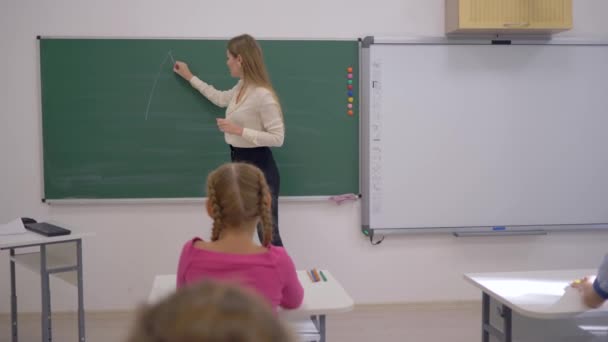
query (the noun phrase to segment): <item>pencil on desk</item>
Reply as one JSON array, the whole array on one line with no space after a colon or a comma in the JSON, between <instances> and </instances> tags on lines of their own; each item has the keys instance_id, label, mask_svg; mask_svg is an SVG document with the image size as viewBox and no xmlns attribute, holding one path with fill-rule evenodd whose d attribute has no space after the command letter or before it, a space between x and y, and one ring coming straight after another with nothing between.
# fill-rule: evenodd
<instances>
[{"instance_id":1,"label":"pencil on desk","mask_svg":"<svg viewBox=\"0 0 608 342\"><path fill-rule=\"evenodd\" d=\"M317 282L320 282L321 281L321 277L320 277L318 272L316 268L314 268L313 271L313 275L314 275Z\"/></svg>"},{"instance_id":2,"label":"pencil on desk","mask_svg":"<svg viewBox=\"0 0 608 342\"><path fill-rule=\"evenodd\" d=\"M314 277L312 275L311 271L307 270L306 273L310 279L313 283L315 282Z\"/></svg>"},{"instance_id":3,"label":"pencil on desk","mask_svg":"<svg viewBox=\"0 0 608 342\"><path fill-rule=\"evenodd\" d=\"M314 270L309 270L308 272L312 279L313 284L314 283L318 281L317 280L313 271Z\"/></svg>"},{"instance_id":4,"label":"pencil on desk","mask_svg":"<svg viewBox=\"0 0 608 342\"><path fill-rule=\"evenodd\" d=\"M327 278L326 277L322 271L319 271L320 274L324 282L327 282Z\"/></svg>"}]
</instances>

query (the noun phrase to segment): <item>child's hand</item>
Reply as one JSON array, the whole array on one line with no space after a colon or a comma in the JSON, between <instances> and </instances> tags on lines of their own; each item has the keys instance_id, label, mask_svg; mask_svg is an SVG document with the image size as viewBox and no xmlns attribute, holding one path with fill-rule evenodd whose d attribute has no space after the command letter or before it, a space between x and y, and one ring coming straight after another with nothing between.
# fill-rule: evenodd
<instances>
[{"instance_id":1,"label":"child's hand","mask_svg":"<svg viewBox=\"0 0 608 342\"><path fill-rule=\"evenodd\" d=\"M571 284L571 286L577 289L581 294L583 298L583 302L590 308L596 308L602 305L605 300L598 295L593 287L592 277L590 276L583 277L585 278L574 280Z\"/></svg>"},{"instance_id":2,"label":"child's hand","mask_svg":"<svg viewBox=\"0 0 608 342\"><path fill-rule=\"evenodd\" d=\"M590 281L589 282L590 277L588 276L582 277L584 278L574 280L570 285L571 286L574 288L578 289L581 293L586 285L584 284L590 284L592 285Z\"/></svg>"}]
</instances>

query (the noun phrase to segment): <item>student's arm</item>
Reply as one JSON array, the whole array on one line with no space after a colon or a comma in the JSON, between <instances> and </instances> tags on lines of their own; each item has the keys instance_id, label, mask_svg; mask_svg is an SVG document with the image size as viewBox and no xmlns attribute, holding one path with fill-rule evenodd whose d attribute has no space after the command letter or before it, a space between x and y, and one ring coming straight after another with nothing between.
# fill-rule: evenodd
<instances>
[{"instance_id":1,"label":"student's arm","mask_svg":"<svg viewBox=\"0 0 608 342\"><path fill-rule=\"evenodd\" d=\"M279 271L282 275L283 284L284 284L280 306L289 309L294 309L299 307L302 303L304 295L304 291L302 285L300 284L294 264L292 260L285 250L283 249L280 263L279 264L281 268Z\"/></svg>"},{"instance_id":2,"label":"student's arm","mask_svg":"<svg viewBox=\"0 0 608 342\"><path fill-rule=\"evenodd\" d=\"M179 260L176 281L176 287L179 289L186 285L185 282L185 275L187 267L189 260L189 251L193 241L188 241L183 247Z\"/></svg>"},{"instance_id":3,"label":"student's arm","mask_svg":"<svg viewBox=\"0 0 608 342\"><path fill-rule=\"evenodd\" d=\"M283 119L279 104L270 92L270 91L263 89L261 93L258 104L260 117L264 130L260 131L248 128L243 128L242 137L258 146L279 147L283 145L285 131Z\"/></svg>"},{"instance_id":4,"label":"student's arm","mask_svg":"<svg viewBox=\"0 0 608 342\"><path fill-rule=\"evenodd\" d=\"M599 267L597 276L593 284L593 288L595 293L602 299L601 303L598 306L602 304L604 301L608 300L608 253L604 258L603 262Z\"/></svg>"}]
</instances>

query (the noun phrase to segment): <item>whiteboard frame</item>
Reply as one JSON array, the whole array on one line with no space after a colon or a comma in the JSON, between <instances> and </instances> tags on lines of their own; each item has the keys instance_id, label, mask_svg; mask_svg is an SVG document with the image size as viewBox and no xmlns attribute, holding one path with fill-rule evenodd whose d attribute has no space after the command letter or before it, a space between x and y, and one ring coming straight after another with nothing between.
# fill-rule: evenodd
<instances>
[{"instance_id":1,"label":"whiteboard frame","mask_svg":"<svg viewBox=\"0 0 608 342\"><path fill-rule=\"evenodd\" d=\"M371 78L370 49L371 45L493 45L497 41L508 41L508 45L564 45L587 46L608 46L608 37L604 39L568 38L555 39L545 36L527 36L523 37L511 36L481 36L476 38L466 37L427 37L423 38L409 37L383 37L367 36L361 39L361 48L359 68L360 78L360 159L361 223L361 232L372 239L376 235L450 233L456 236L469 236L490 235L495 236L518 235L543 235L550 231L608 231L608 223L578 224L564 224L495 226L433 227L405 228L375 228L370 226L371 209L370 204L370 145L369 136L371 101L368 96L371 92L368 82Z\"/></svg>"}]
</instances>

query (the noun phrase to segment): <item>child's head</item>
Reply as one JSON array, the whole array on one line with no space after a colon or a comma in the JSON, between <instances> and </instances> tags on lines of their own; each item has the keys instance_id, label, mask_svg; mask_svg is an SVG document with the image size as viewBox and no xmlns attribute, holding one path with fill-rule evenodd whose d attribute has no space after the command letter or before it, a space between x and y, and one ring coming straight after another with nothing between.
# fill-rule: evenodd
<instances>
[{"instance_id":1,"label":"child's head","mask_svg":"<svg viewBox=\"0 0 608 342\"><path fill-rule=\"evenodd\" d=\"M207 192L208 198L207 209L213 221L213 226L211 240L215 241L221 238L223 232L228 229L251 229L252 233L257 223L261 220L263 228L263 246L269 246L272 236L272 221L270 212L271 198L269 189L264 176L260 169L250 164L242 163L229 163L221 166L209 174L207 181Z\"/></svg>"},{"instance_id":2,"label":"child's head","mask_svg":"<svg viewBox=\"0 0 608 342\"><path fill-rule=\"evenodd\" d=\"M228 284L209 281L200 283L181 289L169 297L157 304L143 307L127 342L218 342L222 341L245 342L286 342L293 341L291 334L279 320L268 304L253 292Z\"/></svg>"}]
</instances>

